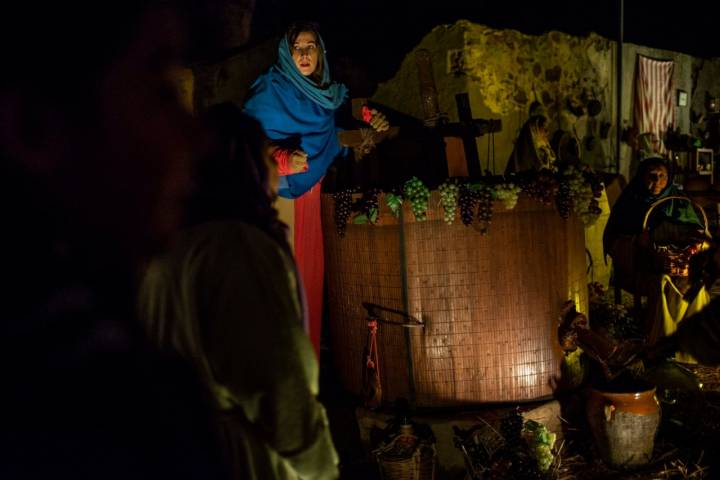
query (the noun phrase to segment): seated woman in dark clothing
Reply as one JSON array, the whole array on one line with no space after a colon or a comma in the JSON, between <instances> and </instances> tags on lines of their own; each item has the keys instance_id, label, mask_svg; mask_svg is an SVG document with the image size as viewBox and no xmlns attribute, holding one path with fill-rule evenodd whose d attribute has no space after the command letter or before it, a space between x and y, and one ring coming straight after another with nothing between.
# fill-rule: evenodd
<instances>
[{"instance_id":1,"label":"seated woman in dark clothing","mask_svg":"<svg viewBox=\"0 0 720 480\"><path fill-rule=\"evenodd\" d=\"M662 275L661 271L656 269L650 256L644 254L645 248L654 243L664 245L670 244L681 246L689 244L704 235L704 227L689 200L671 199L653 208L645 226L645 219L653 204L663 199L674 196L683 196L679 189L673 184L671 171L664 159L656 157L643 160L636 175L624 190L613 207L603 235L604 252L613 259L613 284L634 294L638 306L642 295L648 297L648 312L646 316L646 330L652 342L661 332L663 312L668 310L665 287L669 280L678 292L687 287L687 282L676 278L674 282ZM677 323L686 314L683 308L672 315Z\"/></svg>"},{"instance_id":2,"label":"seated woman in dark clothing","mask_svg":"<svg viewBox=\"0 0 720 480\"><path fill-rule=\"evenodd\" d=\"M666 197L682 195L679 189L673 184L671 172L665 160L658 157L645 159L640 166L636 175L623 191L613 208L603 235L603 244L606 255L613 256L613 251L617 241L624 236L637 236L643 232L643 225L645 217L652 204ZM649 220L649 230L654 231L664 223L679 225L684 234L704 229L690 202L682 200L669 200L654 210ZM656 237L661 232L655 232Z\"/></svg>"}]
</instances>

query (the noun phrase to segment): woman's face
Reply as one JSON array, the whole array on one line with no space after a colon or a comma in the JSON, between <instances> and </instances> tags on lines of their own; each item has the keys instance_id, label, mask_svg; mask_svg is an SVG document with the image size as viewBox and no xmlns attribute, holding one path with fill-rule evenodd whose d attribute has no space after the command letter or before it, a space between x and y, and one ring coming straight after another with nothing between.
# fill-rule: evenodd
<instances>
[{"instance_id":1,"label":"woman's face","mask_svg":"<svg viewBox=\"0 0 720 480\"><path fill-rule=\"evenodd\" d=\"M643 180L648 192L654 195L658 195L667 187L668 181L668 172L667 168L661 165L657 165L649 168L649 169L645 174Z\"/></svg>"},{"instance_id":2,"label":"woman's face","mask_svg":"<svg viewBox=\"0 0 720 480\"><path fill-rule=\"evenodd\" d=\"M300 32L291 47L292 56L296 66L300 73L306 77L312 75L317 68L319 55L319 48L316 36L313 32Z\"/></svg>"}]
</instances>

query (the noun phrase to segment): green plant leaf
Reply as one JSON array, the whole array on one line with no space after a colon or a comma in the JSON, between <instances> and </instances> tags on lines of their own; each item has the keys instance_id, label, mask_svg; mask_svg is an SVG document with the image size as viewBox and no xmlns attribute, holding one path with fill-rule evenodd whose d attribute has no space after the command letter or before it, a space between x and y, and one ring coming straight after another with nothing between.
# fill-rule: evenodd
<instances>
[{"instance_id":1,"label":"green plant leaf","mask_svg":"<svg viewBox=\"0 0 720 480\"><path fill-rule=\"evenodd\" d=\"M367 216L363 214L359 214L353 218L353 223L356 224L367 224L368 222L368 218Z\"/></svg>"},{"instance_id":2,"label":"green plant leaf","mask_svg":"<svg viewBox=\"0 0 720 480\"><path fill-rule=\"evenodd\" d=\"M369 212L369 219L371 223L376 223L378 218L378 212L376 208L371 208Z\"/></svg>"}]
</instances>

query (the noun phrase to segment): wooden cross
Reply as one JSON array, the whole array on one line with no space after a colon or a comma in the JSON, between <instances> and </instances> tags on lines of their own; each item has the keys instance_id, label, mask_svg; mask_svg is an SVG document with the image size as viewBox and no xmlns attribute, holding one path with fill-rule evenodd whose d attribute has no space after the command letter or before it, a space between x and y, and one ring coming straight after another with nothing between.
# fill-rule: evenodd
<instances>
[{"instance_id":1,"label":"wooden cross","mask_svg":"<svg viewBox=\"0 0 720 480\"><path fill-rule=\"evenodd\" d=\"M382 132L377 132L368 125L367 129L346 130L338 133L338 139L341 146L353 148L355 155L355 159L358 160L371 151L374 146L387 139L395 138L399 133L399 127L391 127L387 130ZM362 109L368 103L366 98L356 98L352 100L352 113L353 117L359 120L363 120Z\"/></svg>"},{"instance_id":2,"label":"wooden cross","mask_svg":"<svg viewBox=\"0 0 720 480\"><path fill-rule=\"evenodd\" d=\"M468 93L460 93L455 96L458 112L459 122L438 125L438 129L444 137L446 144L446 154L448 165L448 175L452 176L476 178L482 176L482 169L477 149L476 138L491 133L500 132L502 128L501 119L476 119L472 116Z\"/></svg>"}]
</instances>

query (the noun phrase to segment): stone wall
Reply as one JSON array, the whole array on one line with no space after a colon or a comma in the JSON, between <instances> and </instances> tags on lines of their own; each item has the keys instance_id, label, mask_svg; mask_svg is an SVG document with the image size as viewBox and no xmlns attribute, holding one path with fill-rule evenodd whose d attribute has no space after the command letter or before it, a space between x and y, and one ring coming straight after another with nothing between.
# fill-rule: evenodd
<instances>
[{"instance_id":1,"label":"stone wall","mask_svg":"<svg viewBox=\"0 0 720 480\"><path fill-rule=\"evenodd\" d=\"M600 170L611 171L615 170L616 112L616 42L592 34L586 37L576 37L553 31L536 37L512 30L497 30L462 20L454 24L436 27L404 59L395 77L380 85L373 96L374 101L422 119L422 113L414 54L419 49L427 49L431 53L441 110L448 113L450 120L458 119L453 95L462 92L469 92L474 116L478 118L501 118L504 130L495 136L495 163L497 173L502 171L511 152L519 130L527 118L530 104L536 99L545 105L548 114L550 135L557 129L573 129L581 140L594 136L595 142L581 141L583 160ZM691 109L698 117L704 110L705 92L720 97L720 61L695 59L689 55L630 44L623 45L622 115L621 128L632 127L634 84L638 54L674 61L674 97L677 101L677 90L687 91L688 107L677 107L676 122L683 134L692 132ZM568 114L567 103L582 107L592 97L602 102L602 111L595 117ZM628 179L634 172L631 150L624 142L621 146L620 172ZM484 169L487 161L487 138L480 138L477 143Z\"/></svg>"},{"instance_id":2,"label":"stone wall","mask_svg":"<svg viewBox=\"0 0 720 480\"><path fill-rule=\"evenodd\" d=\"M495 169L499 174L504 168L520 128L527 118L530 104L537 99L545 106L550 122L550 132L560 128L574 128L582 138L589 132L598 136L602 122L611 122L612 110L607 108L612 102L614 81L610 74L613 57L612 43L596 35L583 38L574 37L558 32L551 32L541 36L531 36L512 30L498 30L464 21L460 21L453 25L437 27L425 37L415 49L426 48L432 55L441 111L447 112L451 121L457 119L454 97L456 93L469 92L474 116L480 118L498 118L502 120L504 130L495 137ZM396 76L378 87L373 99L405 113L418 117L422 117L413 51L404 60ZM566 107L568 100L580 105L592 98L600 100L604 107L600 114L591 121L587 115L568 116ZM608 163L607 148L603 144L599 150L587 153L593 156L593 163ZM482 162L487 162L487 137L477 140Z\"/></svg>"}]
</instances>

